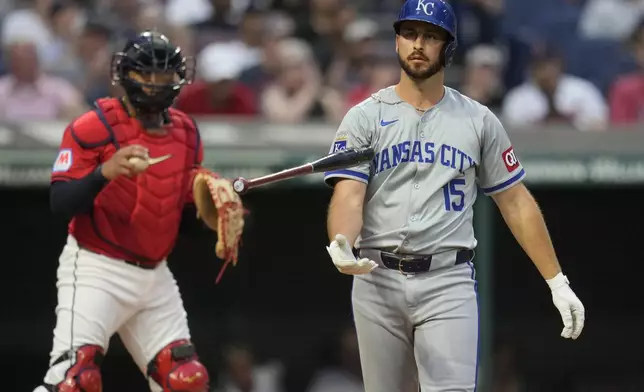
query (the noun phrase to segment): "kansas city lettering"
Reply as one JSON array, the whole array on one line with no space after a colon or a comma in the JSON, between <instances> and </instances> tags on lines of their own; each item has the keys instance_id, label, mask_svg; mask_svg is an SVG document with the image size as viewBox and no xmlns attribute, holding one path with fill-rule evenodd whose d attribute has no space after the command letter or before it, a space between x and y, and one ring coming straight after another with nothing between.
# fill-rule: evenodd
<instances>
[{"instance_id":1,"label":"kansas city lettering","mask_svg":"<svg viewBox=\"0 0 644 392\"><path fill-rule=\"evenodd\" d=\"M388 147L376 153L372 162L372 166L375 174L391 169L402 163L414 162L428 164L438 164L458 171L462 173L469 168L478 165L469 155L455 147L445 144L437 145L432 142L408 141L404 141Z\"/></svg>"}]
</instances>

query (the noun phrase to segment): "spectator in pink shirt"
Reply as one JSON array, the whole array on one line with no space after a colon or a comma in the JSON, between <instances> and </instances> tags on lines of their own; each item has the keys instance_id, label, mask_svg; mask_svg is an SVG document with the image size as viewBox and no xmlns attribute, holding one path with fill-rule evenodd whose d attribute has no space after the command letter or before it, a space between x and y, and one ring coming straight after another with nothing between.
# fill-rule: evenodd
<instances>
[{"instance_id":1,"label":"spectator in pink shirt","mask_svg":"<svg viewBox=\"0 0 644 392\"><path fill-rule=\"evenodd\" d=\"M69 82L64 79L46 74L40 70L37 47L33 42L15 40L4 44L5 53L8 64L8 74L0 78L0 120L40 120L69 119L81 114L87 110L81 93Z\"/></svg>"},{"instance_id":2,"label":"spectator in pink shirt","mask_svg":"<svg viewBox=\"0 0 644 392\"><path fill-rule=\"evenodd\" d=\"M610 92L609 100L610 108L610 119L613 124L623 124L644 123L644 19L635 30L630 41L632 49L633 55L640 68L637 72L622 76L615 82Z\"/></svg>"}]
</instances>

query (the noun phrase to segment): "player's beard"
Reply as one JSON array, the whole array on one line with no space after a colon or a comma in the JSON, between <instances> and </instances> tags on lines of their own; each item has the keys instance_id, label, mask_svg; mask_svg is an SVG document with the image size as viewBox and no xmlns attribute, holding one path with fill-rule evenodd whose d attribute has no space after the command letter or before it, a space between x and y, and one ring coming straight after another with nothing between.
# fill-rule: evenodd
<instances>
[{"instance_id":1,"label":"player's beard","mask_svg":"<svg viewBox=\"0 0 644 392\"><path fill-rule=\"evenodd\" d=\"M433 62L428 60L429 64L429 68L415 69L411 66L407 60L403 59L399 53L398 55L399 63L402 69L412 80L417 81L422 81L430 78L442 70L443 66L441 60L439 59Z\"/></svg>"}]
</instances>

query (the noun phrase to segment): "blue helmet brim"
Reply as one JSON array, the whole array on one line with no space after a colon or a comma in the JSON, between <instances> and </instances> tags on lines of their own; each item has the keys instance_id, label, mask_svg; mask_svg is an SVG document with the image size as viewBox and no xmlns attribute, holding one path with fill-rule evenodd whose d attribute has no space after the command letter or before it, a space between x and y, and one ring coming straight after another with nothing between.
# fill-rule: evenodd
<instances>
[{"instance_id":1,"label":"blue helmet brim","mask_svg":"<svg viewBox=\"0 0 644 392\"><path fill-rule=\"evenodd\" d=\"M446 27L444 23L434 22L436 21L430 21L426 18L419 17L415 17L411 16L412 17L407 17L403 19L397 20L394 24L394 29L397 35L399 33L401 23L407 21L416 21L425 23L433 25L441 28L447 32L451 37L453 41L455 39L455 35L450 29Z\"/></svg>"}]
</instances>

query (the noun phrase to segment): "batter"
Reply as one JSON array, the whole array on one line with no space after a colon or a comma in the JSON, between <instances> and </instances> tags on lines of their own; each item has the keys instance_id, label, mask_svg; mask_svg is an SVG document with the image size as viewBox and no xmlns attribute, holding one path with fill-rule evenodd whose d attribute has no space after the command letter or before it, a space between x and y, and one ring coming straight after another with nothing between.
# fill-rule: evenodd
<instances>
[{"instance_id":1,"label":"batter","mask_svg":"<svg viewBox=\"0 0 644 392\"><path fill-rule=\"evenodd\" d=\"M576 339L584 326L584 307L572 290L560 267L538 205L522 182L526 174L501 123L488 108L444 85L444 68L449 66L457 46L456 18L450 6L442 0L409 0L403 5L395 25L396 49L402 70L400 82L375 94L349 110L338 129L331 151L371 146L377 152L372 162L355 168L325 173L325 180L334 190L328 213L329 254L340 272L355 275L352 298L366 392L437 392L475 391L477 382L479 317L474 266L472 262L477 241L473 230L473 208L478 188L494 199L508 226L550 287L554 304L561 314L564 326L561 337ZM357 259L351 251L354 246L360 252Z\"/></svg>"}]
</instances>

